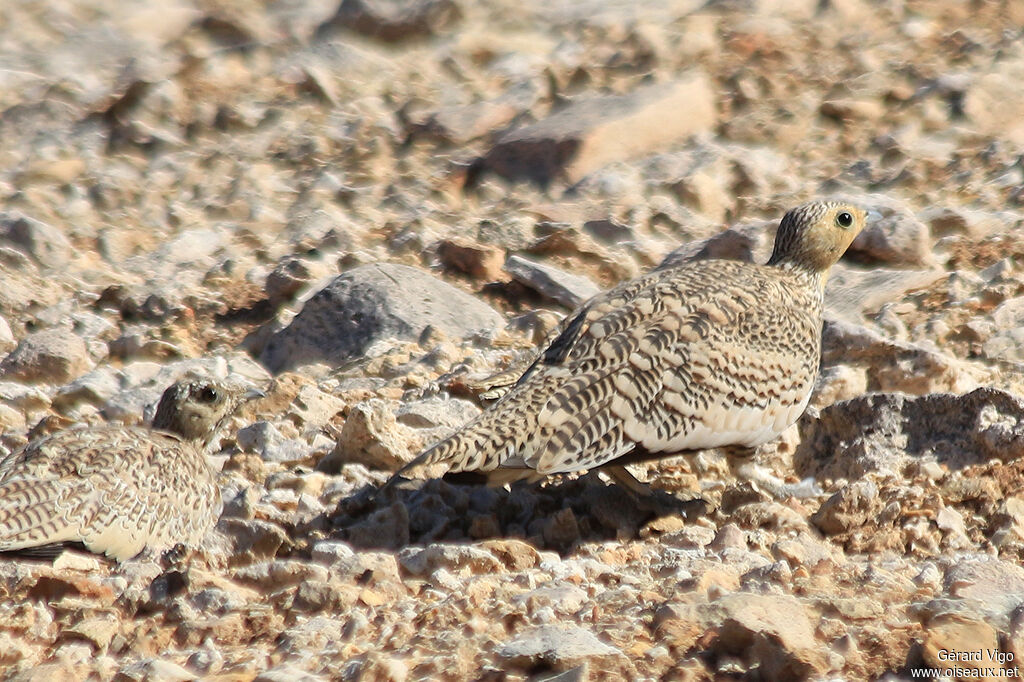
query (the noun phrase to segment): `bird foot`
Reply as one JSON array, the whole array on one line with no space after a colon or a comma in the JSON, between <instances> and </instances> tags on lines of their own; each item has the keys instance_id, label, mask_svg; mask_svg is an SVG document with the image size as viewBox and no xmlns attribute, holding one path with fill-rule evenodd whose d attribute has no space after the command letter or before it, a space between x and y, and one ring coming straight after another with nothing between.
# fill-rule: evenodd
<instances>
[{"instance_id":1,"label":"bird foot","mask_svg":"<svg viewBox=\"0 0 1024 682\"><path fill-rule=\"evenodd\" d=\"M797 483L788 483L764 467L752 462L747 462L738 467L736 472L739 477L746 480L761 490L778 500L790 498L805 499L820 495L822 491L813 478L809 477L804 479Z\"/></svg>"},{"instance_id":2,"label":"bird foot","mask_svg":"<svg viewBox=\"0 0 1024 682\"><path fill-rule=\"evenodd\" d=\"M655 489L640 481L623 466L606 466L600 470L614 482L624 488L634 500L639 508L660 517L678 514L689 521L711 511L712 505L700 495L694 494L687 496L674 494L667 491Z\"/></svg>"}]
</instances>

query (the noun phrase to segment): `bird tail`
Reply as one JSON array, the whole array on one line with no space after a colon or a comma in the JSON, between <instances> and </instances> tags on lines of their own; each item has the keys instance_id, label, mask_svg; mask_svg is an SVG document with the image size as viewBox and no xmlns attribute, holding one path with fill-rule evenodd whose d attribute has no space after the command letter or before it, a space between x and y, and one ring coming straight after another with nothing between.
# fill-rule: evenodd
<instances>
[{"instance_id":1,"label":"bird tail","mask_svg":"<svg viewBox=\"0 0 1024 682\"><path fill-rule=\"evenodd\" d=\"M409 471L435 463L447 463L449 472L473 471L488 474L489 478L501 475L492 473L500 467L523 471L527 477L531 472L530 461L536 449L547 435L540 425L540 415L553 389L562 380L561 376L553 375L541 380L517 384L497 402L458 431L428 448L394 474L384 486L389 487Z\"/></svg>"},{"instance_id":2,"label":"bird tail","mask_svg":"<svg viewBox=\"0 0 1024 682\"><path fill-rule=\"evenodd\" d=\"M0 484L0 551L17 551L37 547L71 542L81 539L81 518L77 511L67 509L69 487L67 481L55 481L16 479Z\"/></svg>"},{"instance_id":3,"label":"bird tail","mask_svg":"<svg viewBox=\"0 0 1024 682\"><path fill-rule=\"evenodd\" d=\"M517 440L512 434L508 434L508 439L500 437L494 430L503 420L495 418L499 410L492 409L483 413L463 428L426 449L410 462L401 467L388 481L388 486L410 471L436 463L448 463L450 472L471 471L489 472L496 468L517 451Z\"/></svg>"}]
</instances>

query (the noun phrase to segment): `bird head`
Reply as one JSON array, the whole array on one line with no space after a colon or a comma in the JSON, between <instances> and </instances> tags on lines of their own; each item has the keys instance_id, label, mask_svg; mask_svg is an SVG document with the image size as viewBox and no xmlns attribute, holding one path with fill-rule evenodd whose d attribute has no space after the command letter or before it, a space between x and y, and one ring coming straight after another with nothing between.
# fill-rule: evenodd
<instances>
[{"instance_id":1,"label":"bird head","mask_svg":"<svg viewBox=\"0 0 1024 682\"><path fill-rule=\"evenodd\" d=\"M866 224L868 216L865 210L850 203L838 201L815 201L798 206L785 214L777 231L772 255L768 265L784 265L800 268L815 274L824 274L837 262Z\"/></svg>"},{"instance_id":2,"label":"bird head","mask_svg":"<svg viewBox=\"0 0 1024 682\"><path fill-rule=\"evenodd\" d=\"M238 382L197 379L177 382L164 391L152 422L153 429L166 431L205 445L209 444L224 423L244 402L262 396L261 392L252 390Z\"/></svg>"}]
</instances>

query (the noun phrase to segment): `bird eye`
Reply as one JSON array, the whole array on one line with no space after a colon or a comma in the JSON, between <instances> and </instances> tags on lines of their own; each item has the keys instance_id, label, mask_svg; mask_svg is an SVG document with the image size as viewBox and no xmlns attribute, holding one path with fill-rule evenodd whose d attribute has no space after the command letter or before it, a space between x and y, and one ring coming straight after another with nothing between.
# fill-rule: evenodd
<instances>
[{"instance_id":1,"label":"bird eye","mask_svg":"<svg viewBox=\"0 0 1024 682\"><path fill-rule=\"evenodd\" d=\"M836 217L836 224L844 228L849 228L853 223L853 217L851 213L844 211L839 213Z\"/></svg>"},{"instance_id":2,"label":"bird eye","mask_svg":"<svg viewBox=\"0 0 1024 682\"><path fill-rule=\"evenodd\" d=\"M198 401L204 403L211 403L216 401L218 397L217 391L213 388L208 386L203 386L196 397Z\"/></svg>"}]
</instances>

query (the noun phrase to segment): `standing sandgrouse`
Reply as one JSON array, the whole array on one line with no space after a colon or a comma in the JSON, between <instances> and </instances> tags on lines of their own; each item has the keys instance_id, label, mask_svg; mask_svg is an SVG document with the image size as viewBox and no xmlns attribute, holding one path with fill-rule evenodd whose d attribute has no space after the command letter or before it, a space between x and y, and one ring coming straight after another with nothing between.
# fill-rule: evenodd
<instances>
[{"instance_id":1,"label":"standing sandgrouse","mask_svg":"<svg viewBox=\"0 0 1024 682\"><path fill-rule=\"evenodd\" d=\"M432 446L392 477L422 464L447 463L451 472L470 471L485 473L493 484L599 467L633 489L636 483L621 464L717 447L752 448L770 441L795 422L806 408L817 375L820 356L824 286L830 270L864 226L867 215L862 209L840 201L817 201L800 206L786 213L779 225L771 257L766 266L722 259L687 262L628 281L590 299L566 318L557 337L500 400L456 433Z\"/></svg>"},{"instance_id":2,"label":"standing sandgrouse","mask_svg":"<svg viewBox=\"0 0 1024 682\"><path fill-rule=\"evenodd\" d=\"M147 548L156 551L181 543L195 545L218 519L222 508L221 493L204 452L223 423L248 396L241 386L204 380L180 381L163 392L150 429L133 426L104 426L58 432L35 441L0 460L0 551L22 551L46 554L47 548L80 542L86 549L123 561Z\"/></svg>"}]
</instances>

